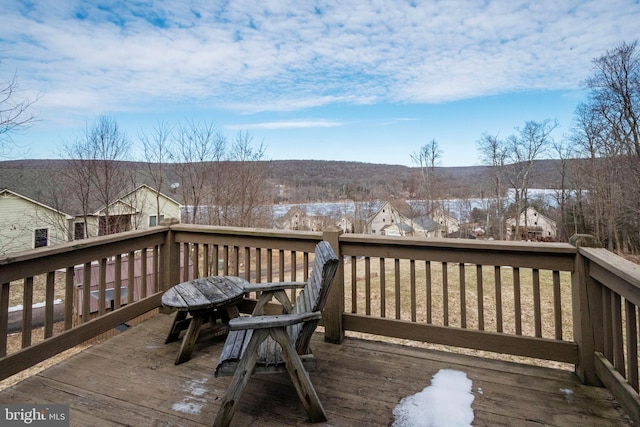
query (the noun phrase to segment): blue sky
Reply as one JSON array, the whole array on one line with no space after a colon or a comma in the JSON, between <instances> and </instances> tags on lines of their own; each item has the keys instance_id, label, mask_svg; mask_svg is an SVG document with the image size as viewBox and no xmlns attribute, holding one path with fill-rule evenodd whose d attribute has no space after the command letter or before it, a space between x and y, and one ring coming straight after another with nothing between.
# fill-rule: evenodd
<instances>
[{"instance_id":1,"label":"blue sky","mask_svg":"<svg viewBox=\"0 0 640 427\"><path fill-rule=\"evenodd\" d=\"M174 123L185 119L212 121L230 138L240 130L249 130L255 141L265 144L267 159L323 159L411 165L411 154L433 139L439 142L442 166L467 166L479 164L476 142L484 132L508 137L528 120L558 119L560 126L553 135L558 139L570 131L575 107L586 97L580 83L592 73L592 60L622 42L640 39L640 5L637 0L545 1L292 0L164 1L3 1L0 25L0 82L17 73L22 97L39 98L33 109L40 121L12 138L16 144L8 158L54 158L60 155L62 145L78 138L83 128L102 113L113 117L137 146L139 131L149 131L159 121Z\"/></svg>"}]
</instances>

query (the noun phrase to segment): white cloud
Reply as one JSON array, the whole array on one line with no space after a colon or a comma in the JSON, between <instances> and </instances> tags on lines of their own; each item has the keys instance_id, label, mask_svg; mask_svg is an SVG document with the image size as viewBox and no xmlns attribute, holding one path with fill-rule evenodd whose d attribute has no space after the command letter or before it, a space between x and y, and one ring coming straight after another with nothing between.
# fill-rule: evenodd
<instances>
[{"instance_id":1,"label":"white cloud","mask_svg":"<svg viewBox=\"0 0 640 427\"><path fill-rule=\"evenodd\" d=\"M292 120L290 121L279 121L259 123L227 126L227 128L235 130L249 130L264 129L268 130L281 129L319 128L318 127L324 128L343 126L345 123L326 120Z\"/></svg>"},{"instance_id":2,"label":"white cloud","mask_svg":"<svg viewBox=\"0 0 640 427\"><path fill-rule=\"evenodd\" d=\"M172 1L119 3L108 10L77 1L38 2L28 7L17 1L5 4L0 24L2 66L17 70L22 86L45 95L44 107L100 111L136 109L152 102L183 102L251 112L270 110L285 111L332 103L417 102L439 102L514 91L573 89L589 74L590 60L634 34L640 19L640 7L633 0L591 1L492 2L464 3L464 8L457 2L371 2L327 0L316 2L238 0L216 5L203 1L188 5Z\"/></svg>"}]
</instances>

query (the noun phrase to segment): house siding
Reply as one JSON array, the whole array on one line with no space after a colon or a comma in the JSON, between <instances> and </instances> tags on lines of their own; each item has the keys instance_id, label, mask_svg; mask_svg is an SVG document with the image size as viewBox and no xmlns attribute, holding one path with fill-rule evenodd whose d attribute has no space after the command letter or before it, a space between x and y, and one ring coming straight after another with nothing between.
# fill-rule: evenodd
<instances>
[{"instance_id":1,"label":"house siding","mask_svg":"<svg viewBox=\"0 0 640 427\"><path fill-rule=\"evenodd\" d=\"M68 220L65 215L8 192L1 192L0 197L0 253L4 254L15 251L29 250L34 248L34 234L36 229L48 229L48 246L68 241Z\"/></svg>"}]
</instances>

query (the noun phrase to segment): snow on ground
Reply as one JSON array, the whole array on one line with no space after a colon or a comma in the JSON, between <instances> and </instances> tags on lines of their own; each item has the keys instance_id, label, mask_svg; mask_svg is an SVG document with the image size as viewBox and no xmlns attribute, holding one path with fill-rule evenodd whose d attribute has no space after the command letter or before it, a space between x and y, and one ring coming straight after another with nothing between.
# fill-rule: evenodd
<instances>
[{"instance_id":1,"label":"snow on ground","mask_svg":"<svg viewBox=\"0 0 640 427\"><path fill-rule=\"evenodd\" d=\"M23 309L23 305L18 305L10 307L9 308L8 312L20 311ZM32 305L32 308L37 308L44 307L46 303L44 302L40 302L42 303L37 303ZM63 302L59 299L57 299L52 302L55 304L60 304Z\"/></svg>"},{"instance_id":2,"label":"snow on ground","mask_svg":"<svg viewBox=\"0 0 640 427\"><path fill-rule=\"evenodd\" d=\"M473 410L471 406L474 399L472 392L472 383L464 372L450 369L442 369L432 377L431 385L420 392L402 399L393 412L395 420L392 427L437 427L444 426L449 427L470 426L474 418Z\"/></svg>"}]
</instances>

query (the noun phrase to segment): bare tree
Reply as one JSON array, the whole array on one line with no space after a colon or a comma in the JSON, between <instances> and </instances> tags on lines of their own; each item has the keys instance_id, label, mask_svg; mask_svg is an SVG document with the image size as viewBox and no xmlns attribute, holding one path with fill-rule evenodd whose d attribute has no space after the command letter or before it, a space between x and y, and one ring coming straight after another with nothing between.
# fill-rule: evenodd
<instances>
[{"instance_id":1,"label":"bare tree","mask_svg":"<svg viewBox=\"0 0 640 427\"><path fill-rule=\"evenodd\" d=\"M489 231L490 222L494 224L494 228L498 228L498 236L493 236L502 240L504 239L505 208L504 203L504 196L503 177L505 173L507 155L508 151L505 141L499 139L497 135L491 135L485 132L481 137L477 144L481 157L481 161L485 164L491 166L493 174L493 185L492 192L495 198L494 221L487 220L487 234Z\"/></svg>"},{"instance_id":2,"label":"bare tree","mask_svg":"<svg viewBox=\"0 0 640 427\"><path fill-rule=\"evenodd\" d=\"M30 107L34 104L35 100L31 100L20 96L19 86L18 85L17 74L14 73L12 77L5 81L0 81L0 155L4 153L6 148L7 143L11 143L11 133L20 128L26 127L32 124L36 119L34 115L30 113Z\"/></svg>"},{"instance_id":3,"label":"bare tree","mask_svg":"<svg viewBox=\"0 0 640 427\"><path fill-rule=\"evenodd\" d=\"M247 132L240 131L235 136L231 149L230 161L228 165L228 174L229 202L229 206L233 211L234 220L232 225L244 227L263 225L267 225L265 218L267 217L266 204L271 201L270 193L266 187L268 172L268 164L264 162L265 148L263 143L254 145L252 136Z\"/></svg>"},{"instance_id":4,"label":"bare tree","mask_svg":"<svg viewBox=\"0 0 640 427\"><path fill-rule=\"evenodd\" d=\"M569 215L568 208L574 204L571 202L572 196L572 188L575 188L571 173L569 161L573 154L572 143L570 139L564 139L558 142L553 142L553 150L560 161L559 165L560 179L560 188L555 190L555 197L557 205L559 209L559 218L556 218L558 226L558 240L567 241L570 235L577 233L575 219L575 215L572 215L573 219L573 230L570 230L567 221Z\"/></svg>"},{"instance_id":5,"label":"bare tree","mask_svg":"<svg viewBox=\"0 0 640 427\"><path fill-rule=\"evenodd\" d=\"M160 197L163 186L166 184L166 165L171 159L171 144L172 127L167 124L162 122L157 122L150 133L141 132L139 138L143 145L145 159L147 163L147 176L151 185L155 191L156 201L156 215L159 223L161 212Z\"/></svg>"},{"instance_id":6,"label":"bare tree","mask_svg":"<svg viewBox=\"0 0 640 427\"><path fill-rule=\"evenodd\" d=\"M528 189L534 162L546 154L553 142L551 134L558 125L557 121L551 121L547 119L541 122L528 121L522 129L517 129L519 134L510 136L507 140L508 158L509 164L507 168L507 175L510 185L514 192L515 220L515 227L514 240L520 239L520 213L526 208L528 201ZM529 225L525 223L525 228ZM525 214L525 222L527 217Z\"/></svg>"},{"instance_id":7,"label":"bare tree","mask_svg":"<svg viewBox=\"0 0 640 427\"><path fill-rule=\"evenodd\" d=\"M588 100L579 106L576 112L578 124L576 134L581 143L582 155L590 159L590 171L589 200L593 207L592 221L595 233L606 242L609 249L618 249L624 251L640 248L640 53L637 42L620 44L594 60L594 73L585 83L586 88L590 90Z\"/></svg>"},{"instance_id":8,"label":"bare tree","mask_svg":"<svg viewBox=\"0 0 640 427\"><path fill-rule=\"evenodd\" d=\"M436 140L432 139L429 143L421 147L420 150L411 155L412 160L419 169L419 181L416 196L423 201L424 212L421 214L430 214L438 207L435 201L439 195L436 194L437 186L437 179L436 168L440 163L442 153Z\"/></svg>"},{"instance_id":9,"label":"bare tree","mask_svg":"<svg viewBox=\"0 0 640 427\"><path fill-rule=\"evenodd\" d=\"M67 181L70 185L69 190L75 193L76 200L78 200L85 220L85 235L91 236L86 219L96 205L101 208L102 214L99 219L98 234L102 235L127 230L130 223L122 221L123 217L117 214L112 215L112 204L124 190L131 189L133 182L133 172L124 168L120 162L129 159L130 142L125 133L121 131L116 121L108 116L100 116L92 127L86 126L81 137L74 142L65 146L63 150L69 159L65 174Z\"/></svg>"},{"instance_id":10,"label":"bare tree","mask_svg":"<svg viewBox=\"0 0 640 427\"><path fill-rule=\"evenodd\" d=\"M219 166L225 155L227 142L226 138L212 122L199 122L189 121L178 126L174 135L175 140L173 144L175 150L172 156L175 162L180 183L179 191L181 192L183 202L186 206L186 222L197 223L200 212L205 206L209 209L208 215L219 216L218 211L215 206L215 195L207 194L207 192L221 191L221 186L228 184L224 182ZM210 219L208 223L214 223Z\"/></svg>"}]
</instances>

